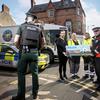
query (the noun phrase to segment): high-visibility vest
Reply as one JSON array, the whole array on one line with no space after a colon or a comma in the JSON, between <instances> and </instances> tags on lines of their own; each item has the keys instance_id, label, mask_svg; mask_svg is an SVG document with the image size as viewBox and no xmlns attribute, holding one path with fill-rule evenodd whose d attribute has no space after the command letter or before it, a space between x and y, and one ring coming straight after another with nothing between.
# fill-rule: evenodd
<instances>
[{"instance_id":1,"label":"high-visibility vest","mask_svg":"<svg viewBox=\"0 0 100 100\"><path fill-rule=\"evenodd\" d=\"M92 39L90 38L88 39L84 39L82 43L84 45L91 45L92 43Z\"/></svg>"},{"instance_id":2,"label":"high-visibility vest","mask_svg":"<svg viewBox=\"0 0 100 100\"><path fill-rule=\"evenodd\" d=\"M74 40L68 40L68 46L72 46L76 44L72 41ZM79 44L80 44L79 40L77 40Z\"/></svg>"}]
</instances>

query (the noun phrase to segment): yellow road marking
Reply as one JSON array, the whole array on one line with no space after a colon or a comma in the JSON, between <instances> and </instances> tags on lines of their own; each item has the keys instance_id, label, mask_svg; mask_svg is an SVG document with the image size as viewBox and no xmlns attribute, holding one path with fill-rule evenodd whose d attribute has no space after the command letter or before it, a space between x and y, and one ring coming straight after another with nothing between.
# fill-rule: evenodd
<instances>
[{"instance_id":1,"label":"yellow road marking","mask_svg":"<svg viewBox=\"0 0 100 100\"><path fill-rule=\"evenodd\" d=\"M75 79L77 80L71 80L73 81L66 80L70 83L64 85L69 85L73 83L77 85L83 87L74 92L78 92L77 93L85 89L87 89L93 92L95 92L95 90L89 88L89 87L93 87L95 85L87 83L83 85L83 84L80 83L84 83L86 80L79 83L76 82L79 80ZM43 76L38 78L41 80L46 81L45 84L51 83L55 81L54 80L50 80L45 78L42 78L45 76L46 77L53 78L57 78L57 75L41 74L43 75L39 75L41 76ZM39 91L39 93L37 94L42 95L47 95L51 92L49 91ZM15 81L10 82L10 85L15 85L19 82L17 80L13 80ZM44 98L46 99L42 99L45 100L55 100L57 99ZM99 100L97 99L96 98L92 96L91 99L94 100ZM29 94L26 94L26 98L30 96ZM30 75L29 77L31 77ZM39 98L38 100L40 100Z\"/></svg>"},{"instance_id":2,"label":"yellow road marking","mask_svg":"<svg viewBox=\"0 0 100 100\"><path fill-rule=\"evenodd\" d=\"M25 97L25 98L29 98L30 96L30 94L26 94ZM39 96L36 97L38 98L33 100L40 100L39 97Z\"/></svg>"},{"instance_id":3,"label":"yellow road marking","mask_svg":"<svg viewBox=\"0 0 100 100\"><path fill-rule=\"evenodd\" d=\"M57 75L45 74L40 74L40 76L45 77L54 78L58 78Z\"/></svg>"},{"instance_id":4,"label":"yellow road marking","mask_svg":"<svg viewBox=\"0 0 100 100\"><path fill-rule=\"evenodd\" d=\"M99 100L97 98L93 97L89 98L92 100Z\"/></svg>"},{"instance_id":5,"label":"yellow road marking","mask_svg":"<svg viewBox=\"0 0 100 100\"><path fill-rule=\"evenodd\" d=\"M39 91L38 94L41 95L46 95L50 94L50 91Z\"/></svg>"},{"instance_id":6,"label":"yellow road marking","mask_svg":"<svg viewBox=\"0 0 100 100\"><path fill-rule=\"evenodd\" d=\"M46 84L54 82L55 81L44 78L40 77L39 79L45 81L46 81L44 85L46 85Z\"/></svg>"},{"instance_id":7,"label":"yellow road marking","mask_svg":"<svg viewBox=\"0 0 100 100\"><path fill-rule=\"evenodd\" d=\"M87 83L84 85L80 83L84 83L86 80L79 83L76 82L79 80L75 79L77 80L71 80L73 81L66 80L70 83L64 85L69 85L73 83L77 85L83 87L81 88L76 91L77 93L85 89L87 89L93 92L95 92L95 90L89 88L89 87L93 87L95 85ZM45 84L51 83L55 81L53 80L52 80L44 78L43 77L56 78L57 78L57 75L41 74L40 76L43 76L38 78L41 80L46 81ZM49 91L40 91L39 94L44 95L49 94L51 92ZM11 82L10 81L10 85L14 85L18 83L18 81L16 80ZM29 95L26 95L26 97L29 97ZM33 77L31 75L28 77ZM95 97L91 97L93 98ZM94 100L96 99L92 99Z\"/></svg>"},{"instance_id":8,"label":"yellow road marking","mask_svg":"<svg viewBox=\"0 0 100 100\"><path fill-rule=\"evenodd\" d=\"M13 80L15 81L10 82L10 85L15 85L19 82L17 80Z\"/></svg>"},{"instance_id":9,"label":"yellow road marking","mask_svg":"<svg viewBox=\"0 0 100 100\"><path fill-rule=\"evenodd\" d=\"M73 83L77 85L83 87L79 89L75 92L79 92L85 89L87 89L93 92L95 92L95 90L89 88L89 87L93 87L95 85L93 84L86 83L84 84L80 84L83 83L87 80L84 80L84 81L77 83L77 80L76 82L74 81L69 82L71 81L68 82Z\"/></svg>"}]
</instances>

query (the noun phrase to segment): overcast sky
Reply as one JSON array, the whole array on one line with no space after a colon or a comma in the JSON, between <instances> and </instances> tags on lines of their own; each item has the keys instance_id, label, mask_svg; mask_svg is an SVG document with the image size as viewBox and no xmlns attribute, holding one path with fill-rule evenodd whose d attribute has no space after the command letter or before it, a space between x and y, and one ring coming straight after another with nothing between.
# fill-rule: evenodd
<instances>
[{"instance_id":1,"label":"overcast sky","mask_svg":"<svg viewBox=\"0 0 100 100\"><path fill-rule=\"evenodd\" d=\"M0 0L0 7L3 3L9 6L11 14L15 20L17 24L19 24L23 23L25 18L25 14L29 9L31 4L30 3L31 0ZM100 7L99 9L100 0L81 0L82 5L86 14L86 20L87 28L89 25L89 29L91 29L92 25L100 25ZM48 3L50 1L48 0L35 0L36 2L36 4ZM59 0L51 0L54 1L61 1Z\"/></svg>"}]
</instances>

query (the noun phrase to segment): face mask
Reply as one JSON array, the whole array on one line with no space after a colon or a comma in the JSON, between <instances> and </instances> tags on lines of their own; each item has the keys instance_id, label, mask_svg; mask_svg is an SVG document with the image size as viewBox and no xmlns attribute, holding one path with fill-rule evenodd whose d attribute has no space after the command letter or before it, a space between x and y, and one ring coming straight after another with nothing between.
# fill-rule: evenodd
<instances>
[{"instance_id":1,"label":"face mask","mask_svg":"<svg viewBox=\"0 0 100 100\"><path fill-rule=\"evenodd\" d=\"M29 22L33 21L33 19L30 15L28 18L27 16L27 22Z\"/></svg>"}]
</instances>

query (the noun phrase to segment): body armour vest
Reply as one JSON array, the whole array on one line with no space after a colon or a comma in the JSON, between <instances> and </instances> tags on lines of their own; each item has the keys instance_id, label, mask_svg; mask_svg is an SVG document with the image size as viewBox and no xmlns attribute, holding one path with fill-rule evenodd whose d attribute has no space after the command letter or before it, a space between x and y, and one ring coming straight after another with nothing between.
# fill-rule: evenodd
<instances>
[{"instance_id":1,"label":"body armour vest","mask_svg":"<svg viewBox=\"0 0 100 100\"><path fill-rule=\"evenodd\" d=\"M23 45L27 45L31 46L35 48L38 48L39 46L39 40L40 32L41 32L40 28L33 24L30 24L26 23L28 24L23 24L22 27L21 39L20 44Z\"/></svg>"}]
</instances>

